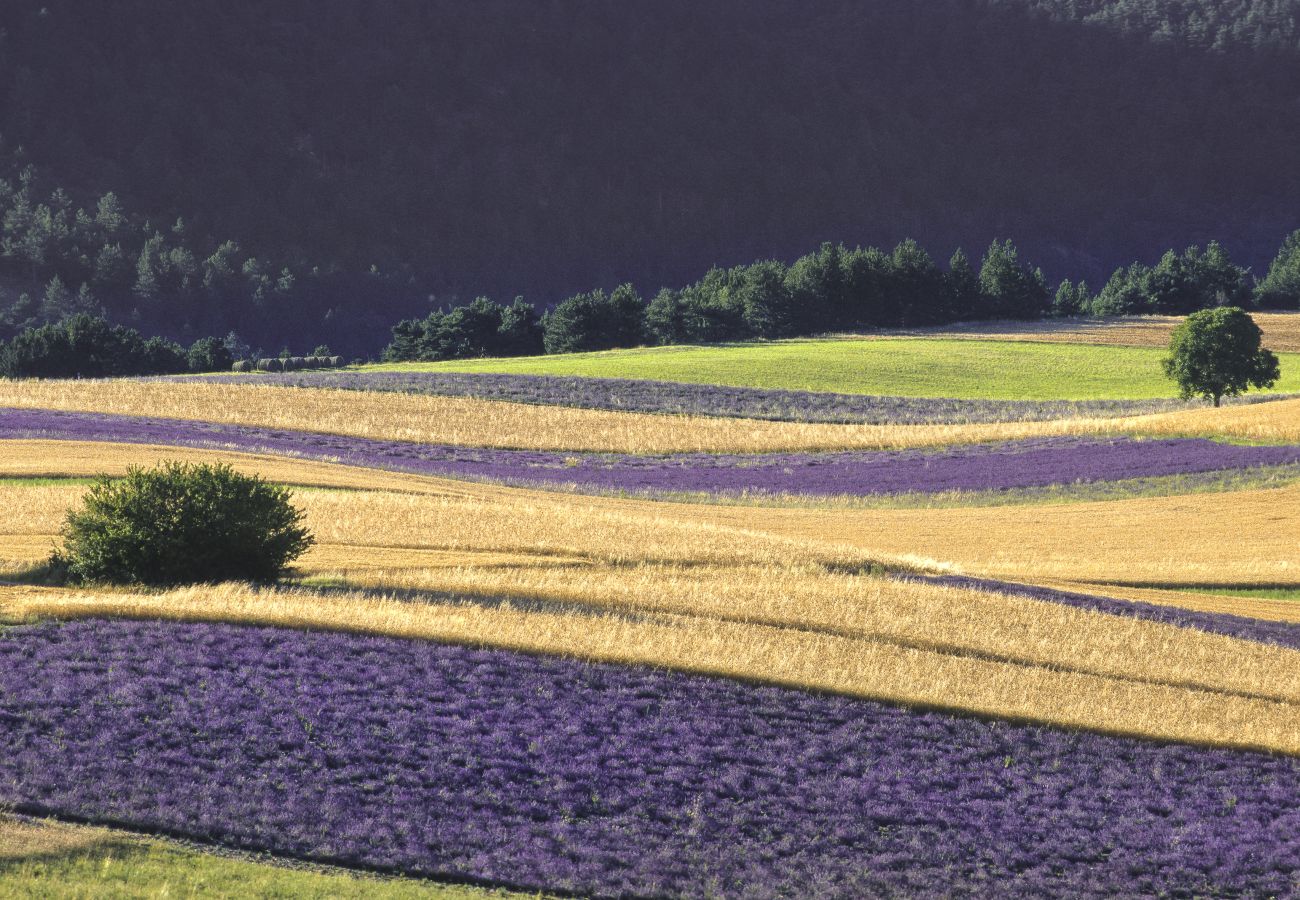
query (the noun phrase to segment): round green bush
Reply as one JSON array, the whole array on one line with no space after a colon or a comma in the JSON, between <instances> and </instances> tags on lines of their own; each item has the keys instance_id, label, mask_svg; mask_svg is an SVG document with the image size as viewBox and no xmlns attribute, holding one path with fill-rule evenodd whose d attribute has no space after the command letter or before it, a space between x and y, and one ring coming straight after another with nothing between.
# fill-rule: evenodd
<instances>
[{"instance_id":1,"label":"round green bush","mask_svg":"<svg viewBox=\"0 0 1300 900\"><path fill-rule=\"evenodd\" d=\"M237 580L265 582L275 581L315 541L301 523L305 514L291 505L289 490L234 471L229 465L187 464L166 461L154 469L131 468L121 480L100 476L86 495L82 507L69 513L64 531L65 547L53 563L74 581L96 583L169 585Z\"/></svg>"}]
</instances>

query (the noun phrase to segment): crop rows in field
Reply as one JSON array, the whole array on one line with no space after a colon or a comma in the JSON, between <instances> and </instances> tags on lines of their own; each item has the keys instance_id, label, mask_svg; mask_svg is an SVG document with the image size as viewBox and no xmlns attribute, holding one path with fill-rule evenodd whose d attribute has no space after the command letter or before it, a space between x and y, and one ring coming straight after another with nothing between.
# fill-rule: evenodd
<instances>
[{"instance_id":1,"label":"crop rows in field","mask_svg":"<svg viewBox=\"0 0 1300 900\"><path fill-rule=\"evenodd\" d=\"M868 496L898 494L1002 492L1035 487L1192 475L1268 467L1293 467L1300 462L1300 446L1240 446L1199 439L1136 440L1131 438L1045 438L935 450L752 454L672 454L652 456L468 448L163 419L17 409L0 412L0 439L67 439L215 448L281 454L419 474L468 478L506 483L649 495L696 494L719 496ZM1196 487L1196 480L1183 479L1178 484L1185 490ZM1275 474L1295 477L1289 469Z\"/></svg>"},{"instance_id":2,"label":"crop rows in field","mask_svg":"<svg viewBox=\"0 0 1300 900\"><path fill-rule=\"evenodd\" d=\"M35 409L140 416L335 434L381 440L494 448L653 454L681 452L746 453L862 449L901 449L1068 435L1197 436L1263 442L1300 444L1300 399L1241 405L1226 409L1205 408L1127 417L954 425L841 425L628 413L423 395L231 384L100 381L50 382L0 382L0 409Z\"/></svg>"},{"instance_id":3,"label":"crop rows in field","mask_svg":"<svg viewBox=\"0 0 1300 900\"><path fill-rule=\"evenodd\" d=\"M276 375L219 375L175 377L167 380L233 384L260 384L287 387L371 391L480 399L600 410L830 424L962 424L1127 416L1194 408L1204 403L1171 399L1039 401L880 396L631 379L429 371L388 371L372 369L342 372L301 372ZM1275 397L1258 395L1228 400L1232 402L1262 402Z\"/></svg>"},{"instance_id":4,"label":"crop rows in field","mask_svg":"<svg viewBox=\"0 0 1300 900\"><path fill-rule=\"evenodd\" d=\"M386 639L242 628L94 621L22 628L0 635L6 726L0 738L0 790L14 802L41 796L40 808L302 857L599 894L731 895L924 893L942 884L954 892L1067 894L1291 892L1299 863L1293 795L1300 787L1300 764L1293 758L1230 753L1009 725L643 669L618 668ZM1250 846L1248 855L1226 856L1223 846Z\"/></svg>"}]
</instances>

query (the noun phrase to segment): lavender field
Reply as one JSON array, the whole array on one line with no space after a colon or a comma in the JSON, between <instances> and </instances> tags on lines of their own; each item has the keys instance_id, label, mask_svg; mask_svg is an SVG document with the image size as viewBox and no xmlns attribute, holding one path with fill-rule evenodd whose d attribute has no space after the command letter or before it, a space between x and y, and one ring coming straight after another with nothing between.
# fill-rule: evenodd
<instances>
[{"instance_id":1,"label":"lavender field","mask_svg":"<svg viewBox=\"0 0 1300 900\"><path fill-rule=\"evenodd\" d=\"M303 858L600 896L860 897L869 895L1024 896L1286 896L1299 889L1298 760L1062 732L642 669L592 665L416 642L231 626L87 621L12 629L0 635L0 799L29 811L79 817Z\"/></svg>"},{"instance_id":2,"label":"lavender field","mask_svg":"<svg viewBox=\"0 0 1300 900\"><path fill-rule=\"evenodd\" d=\"M862 497L902 494L1001 492L1047 486L1185 476L1300 465L1300 445L1256 446L1226 444L1205 439L1051 438L960 446L934 451L787 453L765 454L677 454L649 456L486 449L421 444L188 421L20 409L0 409L0 439L48 438L158 444L277 453L409 473L477 479L517 485L554 486L590 491L654 495Z\"/></svg>"}]
</instances>

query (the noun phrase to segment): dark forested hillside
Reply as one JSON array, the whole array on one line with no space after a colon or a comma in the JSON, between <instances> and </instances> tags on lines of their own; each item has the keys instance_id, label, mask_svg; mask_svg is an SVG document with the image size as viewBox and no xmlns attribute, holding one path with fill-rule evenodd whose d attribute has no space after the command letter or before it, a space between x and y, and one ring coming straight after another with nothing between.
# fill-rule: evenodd
<instances>
[{"instance_id":1,"label":"dark forested hillside","mask_svg":"<svg viewBox=\"0 0 1300 900\"><path fill-rule=\"evenodd\" d=\"M161 0L6 0L0 20L0 134L76 205L91 211L106 190L201 262L229 239L240 243L236 272L253 256L252 288L198 314L213 292L185 291L175 305L145 304L142 316L209 332L238 326L263 341L377 339L392 319L428 308L427 296L524 295L537 302L632 279L647 296L662 284L683 284L711 265L793 257L824 240L890 245L909 235L945 259L956 245L978 253L995 236L1009 236L1049 276L1103 280L1116 266L1215 237L1258 272L1300 218L1300 43L1296 0L666 0L632 4L595 0L276 0L194 0L181 6ZM4 270L45 290L52 264ZM276 293L285 266L295 287Z\"/></svg>"}]
</instances>

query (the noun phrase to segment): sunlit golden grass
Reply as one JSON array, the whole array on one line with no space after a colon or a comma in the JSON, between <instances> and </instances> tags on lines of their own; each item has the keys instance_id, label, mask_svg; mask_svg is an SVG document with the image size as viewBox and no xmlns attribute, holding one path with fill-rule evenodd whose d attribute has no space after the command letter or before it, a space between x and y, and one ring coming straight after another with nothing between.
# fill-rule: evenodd
<instances>
[{"instance_id":1,"label":"sunlit golden grass","mask_svg":"<svg viewBox=\"0 0 1300 900\"><path fill-rule=\"evenodd\" d=\"M1046 506L897 510L828 510L694 505L559 494L404 475L319 463L313 480L343 482L356 491L304 491L297 495L320 542L302 562L307 572L350 572L461 567L465 565L551 567L559 565L808 565L854 570L873 562L1034 582L1053 580L1122 584L1272 584L1293 582L1300 570L1300 487ZM77 486L0 486L0 558L12 565L32 562L49 553L67 510L85 488ZM265 473L284 460L243 457L240 465ZM57 470L61 442L53 442L44 461ZM8 458L0 453L0 475L8 474Z\"/></svg>"},{"instance_id":2,"label":"sunlit golden grass","mask_svg":"<svg viewBox=\"0 0 1300 900\"><path fill-rule=\"evenodd\" d=\"M155 596L0 587L0 607L15 618L120 616L189 621L226 621L341 630L496 647L627 664L645 664L922 706L1154 738L1300 754L1300 705L1236 692L1190 686L1198 677L1222 679L1216 662L1254 653L1275 654L1274 669L1294 670L1300 654L1219 638L1200 646L1209 636L1150 623L1155 643L1134 642L1128 653L1152 678L1140 680L1007 659L910 646L898 641L718 619L706 616L581 614L569 609L528 609L505 604L400 601L364 595L322 595L301 591L270 594L235 585L189 588ZM1094 626L1133 627L1132 622L1086 613L1092 619L1068 639L1088 643ZM1196 652L1180 653L1188 641L1199 644Z\"/></svg>"},{"instance_id":3,"label":"sunlit golden grass","mask_svg":"<svg viewBox=\"0 0 1300 900\"><path fill-rule=\"evenodd\" d=\"M354 490L383 490L426 493L457 494L463 489L461 483L448 479L437 479L318 461L303 460L281 455L143 444L125 444L89 441L45 440L0 440L0 477L37 480L90 477L101 474L120 476L131 466L151 466L165 460L189 462L227 463L240 472L260 475L268 481L286 485Z\"/></svg>"},{"instance_id":4,"label":"sunlit golden grass","mask_svg":"<svg viewBox=\"0 0 1300 900\"><path fill-rule=\"evenodd\" d=\"M743 524L793 538L834 540L886 558L905 552L940 561L964 572L1020 581L1063 580L1101 583L1183 585L1230 583L1244 586L1293 582L1300 573L1300 485L1275 489L1040 506L896 510L760 510L720 507L703 507L700 514L719 524Z\"/></svg>"},{"instance_id":5,"label":"sunlit golden grass","mask_svg":"<svg viewBox=\"0 0 1300 900\"><path fill-rule=\"evenodd\" d=\"M1177 316L1135 316L1100 319L1051 319L1024 323L1000 322L965 323L937 328L897 333L935 335L951 338L1069 343L1085 343L1120 346L1163 347L1168 345L1172 331L1184 318ZM1263 345L1275 351L1300 352L1300 312L1250 312L1251 316L1263 331Z\"/></svg>"},{"instance_id":6,"label":"sunlit golden grass","mask_svg":"<svg viewBox=\"0 0 1300 900\"><path fill-rule=\"evenodd\" d=\"M922 649L1053 667L1084 673L1249 694L1300 703L1300 671L1277 670L1300 659L1287 651L1141 620L1096 614L1073 607L1021 597L879 577L831 573L813 566L687 567L647 565L621 570L599 567L531 572L516 568L381 572L354 578L351 584L386 589L404 588L487 601L502 597L595 610L688 616L702 619L804 630ZM1061 641L1062 634L1078 635L1081 640Z\"/></svg>"},{"instance_id":7,"label":"sunlit golden grass","mask_svg":"<svg viewBox=\"0 0 1300 900\"><path fill-rule=\"evenodd\" d=\"M166 383L122 381L0 381L0 406L126 414L322 432L382 439L488 447L649 453L684 452L763 452L804 449L903 448L1044 436L1102 433L1193 434L1239 439L1300 442L1300 399L1221 409L1206 408L1128 418L954 425L832 425L614 412L393 393L287 388L257 384Z\"/></svg>"},{"instance_id":8,"label":"sunlit golden grass","mask_svg":"<svg viewBox=\"0 0 1300 900\"><path fill-rule=\"evenodd\" d=\"M708 520L705 507L565 495L480 485L452 483L465 490L462 494L316 491L297 492L293 501L307 513L306 523L318 541L302 562L306 571L430 566L430 560L453 565L475 564L484 558L498 562L511 557L548 567L558 563L597 563L616 567L658 562L679 565L813 564L858 569L872 561L859 550L822 537L790 538L734 524L717 524ZM33 558L10 552L10 546L41 547L47 553L62 525L65 513L86 490L82 486L27 486L0 483L0 558L28 562ZM904 567L915 559L901 553L887 562ZM439 484L437 479L416 479L412 481Z\"/></svg>"}]
</instances>

